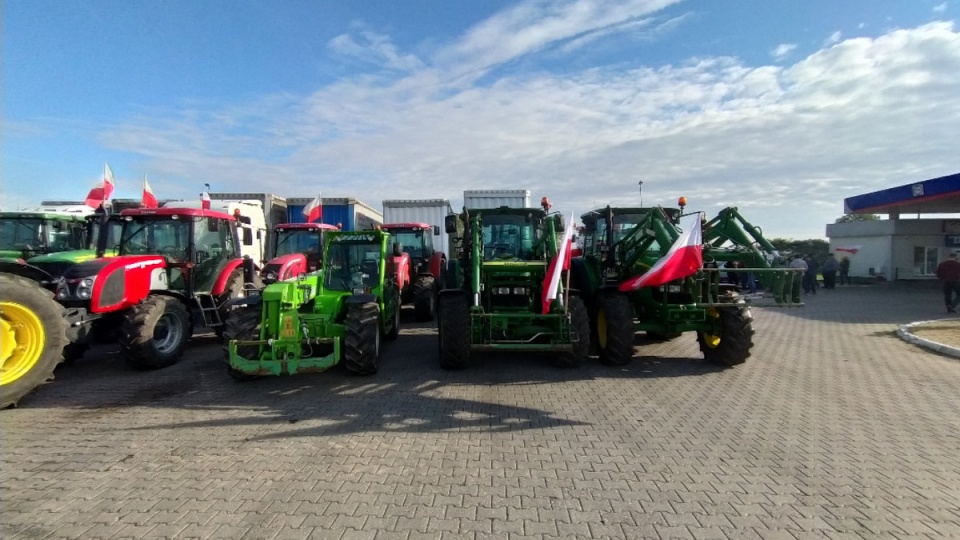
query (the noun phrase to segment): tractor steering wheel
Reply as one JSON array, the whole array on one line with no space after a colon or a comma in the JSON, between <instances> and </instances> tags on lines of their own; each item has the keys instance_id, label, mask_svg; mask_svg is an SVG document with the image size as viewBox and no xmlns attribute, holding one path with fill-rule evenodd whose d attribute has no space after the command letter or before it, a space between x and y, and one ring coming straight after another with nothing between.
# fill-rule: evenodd
<instances>
[{"instance_id":1,"label":"tractor steering wheel","mask_svg":"<svg viewBox=\"0 0 960 540\"><path fill-rule=\"evenodd\" d=\"M185 254L185 250L180 249L174 246L166 246L159 249L159 254L175 259L182 259Z\"/></svg>"}]
</instances>

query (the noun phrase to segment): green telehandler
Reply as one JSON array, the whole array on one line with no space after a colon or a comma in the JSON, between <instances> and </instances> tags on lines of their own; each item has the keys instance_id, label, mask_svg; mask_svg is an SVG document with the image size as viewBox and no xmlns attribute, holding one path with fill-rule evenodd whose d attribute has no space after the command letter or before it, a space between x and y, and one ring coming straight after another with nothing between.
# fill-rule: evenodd
<instances>
[{"instance_id":1,"label":"green telehandler","mask_svg":"<svg viewBox=\"0 0 960 540\"><path fill-rule=\"evenodd\" d=\"M400 322L400 293L397 277L409 271L409 257L392 244L390 234L379 230L367 231L329 231L325 235L322 269L268 285L261 292L235 301L225 320L224 349L229 374L238 380L249 380L262 376L324 371L342 362L348 371L362 375L375 374L379 368L381 339L397 339Z\"/></svg>"},{"instance_id":2,"label":"green telehandler","mask_svg":"<svg viewBox=\"0 0 960 540\"><path fill-rule=\"evenodd\" d=\"M783 307L802 307L799 294L801 276L797 269L786 268L786 262L756 227L747 222L735 207L726 208L708 222L701 216L703 265L692 275L656 286L620 291L621 284L650 270L668 252L682 232L679 225L686 199L680 198L680 208L602 208L583 214L582 255L571 262L573 282L587 303L600 361L612 365L626 365L633 358L635 333L643 330L652 339L670 340L686 332L696 332L700 349L708 362L725 367L741 364L749 357L753 346L752 305ZM736 282L723 281L722 273L733 275L743 274L760 282L765 294L743 296Z\"/></svg>"},{"instance_id":3,"label":"green telehandler","mask_svg":"<svg viewBox=\"0 0 960 540\"><path fill-rule=\"evenodd\" d=\"M590 334L589 316L583 302L567 285L567 271L562 269L555 299L547 301L544 294L544 282L553 259L558 258L558 232L564 231L561 215L548 213L549 203L545 200L543 209L523 208L464 209L463 213L447 216L444 229L453 237L457 253L448 263L445 279L446 288L439 293L438 300L440 366L447 369L465 368L469 363L472 353L478 351L525 351L550 353L553 364L562 367L578 367L588 355Z\"/></svg>"}]
</instances>

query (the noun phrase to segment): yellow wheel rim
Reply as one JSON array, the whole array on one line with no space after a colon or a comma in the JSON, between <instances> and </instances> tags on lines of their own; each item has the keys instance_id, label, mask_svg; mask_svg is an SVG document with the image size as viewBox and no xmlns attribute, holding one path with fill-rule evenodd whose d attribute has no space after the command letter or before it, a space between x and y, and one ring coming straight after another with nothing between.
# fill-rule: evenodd
<instances>
[{"instance_id":1,"label":"yellow wheel rim","mask_svg":"<svg viewBox=\"0 0 960 540\"><path fill-rule=\"evenodd\" d=\"M709 348L714 348L718 347L721 341L721 336L717 334L713 334L708 332L701 332L701 336L705 344ZM720 313L714 308L708 308L706 312L707 317L718 320L720 317Z\"/></svg>"},{"instance_id":2,"label":"yellow wheel rim","mask_svg":"<svg viewBox=\"0 0 960 540\"><path fill-rule=\"evenodd\" d=\"M596 320L598 343L600 348L605 350L607 343L607 327L605 311L603 308L599 308L597 315L597 322Z\"/></svg>"},{"instance_id":3,"label":"yellow wheel rim","mask_svg":"<svg viewBox=\"0 0 960 540\"><path fill-rule=\"evenodd\" d=\"M20 304L9 302L0 302L0 384L5 385L15 382L33 369L43 354L43 349L46 339L45 330L41 320L34 311Z\"/></svg>"}]
</instances>

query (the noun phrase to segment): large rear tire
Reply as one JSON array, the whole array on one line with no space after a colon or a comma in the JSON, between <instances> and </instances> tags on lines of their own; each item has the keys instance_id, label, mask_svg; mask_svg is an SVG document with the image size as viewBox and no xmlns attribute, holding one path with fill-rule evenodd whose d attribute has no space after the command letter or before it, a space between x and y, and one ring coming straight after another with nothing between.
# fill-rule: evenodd
<instances>
[{"instance_id":1,"label":"large rear tire","mask_svg":"<svg viewBox=\"0 0 960 540\"><path fill-rule=\"evenodd\" d=\"M222 348L229 375L236 380L243 382L259 379L260 375L244 373L235 369L230 365L229 346L229 340L260 340L260 328L262 320L262 310L260 306L249 306L236 309L229 312L226 317L224 327ZM238 353L245 358L250 359L257 357L260 347L251 345L238 348Z\"/></svg>"},{"instance_id":2,"label":"large rear tire","mask_svg":"<svg viewBox=\"0 0 960 540\"><path fill-rule=\"evenodd\" d=\"M753 344L752 339L754 332L752 325L752 316L748 307L722 307L720 308L709 308L707 312L708 319L714 321L714 330L707 332L698 332L697 337L700 349L704 355L705 360L715 365L726 367L730 367L744 363L750 355Z\"/></svg>"},{"instance_id":3,"label":"large rear tire","mask_svg":"<svg viewBox=\"0 0 960 540\"><path fill-rule=\"evenodd\" d=\"M413 285L412 293L415 312L416 320L421 322L432 321L436 316L436 288L435 279L430 276L421 276Z\"/></svg>"},{"instance_id":4,"label":"large rear tire","mask_svg":"<svg viewBox=\"0 0 960 540\"><path fill-rule=\"evenodd\" d=\"M186 308L180 300L174 297L155 295L149 297L140 304L130 309L125 313L120 333L121 352L128 365L138 370L151 370L169 367L178 361L190 336L190 318Z\"/></svg>"},{"instance_id":5,"label":"large rear tire","mask_svg":"<svg viewBox=\"0 0 960 540\"><path fill-rule=\"evenodd\" d=\"M465 295L448 295L439 297L439 324L440 362L441 367L445 369L463 369L469 365L471 353L471 330L469 304Z\"/></svg>"},{"instance_id":6,"label":"large rear tire","mask_svg":"<svg viewBox=\"0 0 960 540\"><path fill-rule=\"evenodd\" d=\"M596 329L598 354L601 362L608 365L628 365L632 359L633 353L634 328L633 323L633 311L627 296L621 293L609 291L601 294L598 298L594 324Z\"/></svg>"},{"instance_id":7,"label":"large rear tire","mask_svg":"<svg viewBox=\"0 0 960 540\"><path fill-rule=\"evenodd\" d=\"M374 301L361 304L351 304L347 310L343 357L344 366L347 370L358 375L372 375L377 373L379 367L380 345L379 306Z\"/></svg>"},{"instance_id":8,"label":"large rear tire","mask_svg":"<svg viewBox=\"0 0 960 540\"><path fill-rule=\"evenodd\" d=\"M35 282L12 274L0 274L0 409L16 405L23 397L40 385L52 379L54 370L61 360L64 347L68 344L62 306L54 300L51 293Z\"/></svg>"},{"instance_id":9,"label":"large rear tire","mask_svg":"<svg viewBox=\"0 0 960 540\"><path fill-rule=\"evenodd\" d=\"M573 340L571 351L554 356L554 364L559 367L568 368L580 367L589 355L590 345L590 320L586 306L579 297L570 296L568 309L571 317L571 336Z\"/></svg>"}]
</instances>

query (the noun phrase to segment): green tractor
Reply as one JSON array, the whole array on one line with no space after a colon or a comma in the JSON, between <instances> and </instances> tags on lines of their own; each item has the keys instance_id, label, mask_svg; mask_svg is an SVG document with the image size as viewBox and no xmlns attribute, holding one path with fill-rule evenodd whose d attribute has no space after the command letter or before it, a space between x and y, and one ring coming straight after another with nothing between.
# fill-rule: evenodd
<instances>
[{"instance_id":1,"label":"green tractor","mask_svg":"<svg viewBox=\"0 0 960 540\"><path fill-rule=\"evenodd\" d=\"M259 294L236 300L227 315L223 337L229 374L238 380L249 380L262 376L324 371L342 362L347 371L362 375L374 375L379 369L381 338L392 340L398 338L400 322L400 292L397 273L409 270L409 258L393 245L389 233L378 231L331 231L326 233L322 269L268 285Z\"/></svg>"},{"instance_id":2,"label":"green tractor","mask_svg":"<svg viewBox=\"0 0 960 540\"><path fill-rule=\"evenodd\" d=\"M703 265L693 275L657 286L620 291L621 283L645 273L666 255L682 232L679 225L685 199L680 199L680 208L603 208L583 214L582 255L572 260L573 281L589 306L592 327L600 360L609 365L627 365L633 357L635 332L643 331L652 339L670 340L686 332L696 332L700 349L708 362L725 367L741 364L750 356L753 342L751 305L786 307L802 306L798 292L801 275L794 269L785 268L785 261L757 228L745 221L736 208L726 208L715 218L704 224L701 216ZM759 281L765 292L762 298L742 296L736 283L725 282L721 273L747 275Z\"/></svg>"},{"instance_id":3,"label":"green tractor","mask_svg":"<svg viewBox=\"0 0 960 540\"><path fill-rule=\"evenodd\" d=\"M35 256L28 260L29 264L43 270L51 276L51 288L55 288L57 281L70 266L98 258L115 256L118 252L123 222L120 214L106 214L101 211L95 214L86 216L86 244L81 248L53 252Z\"/></svg>"},{"instance_id":4,"label":"green tractor","mask_svg":"<svg viewBox=\"0 0 960 540\"><path fill-rule=\"evenodd\" d=\"M523 208L464 209L463 214L446 216L445 229L454 239L456 255L449 261L444 281L447 287L438 295L438 318L440 366L446 369L461 369L469 365L472 353L479 351L520 351L549 353L554 364L560 367L578 367L588 355L590 342L589 314L582 300L568 286L568 271L557 268L561 274L555 300L546 301L544 284L552 259L558 258L558 233L564 229L560 215L548 213L550 203L544 202L543 209Z\"/></svg>"}]
</instances>

